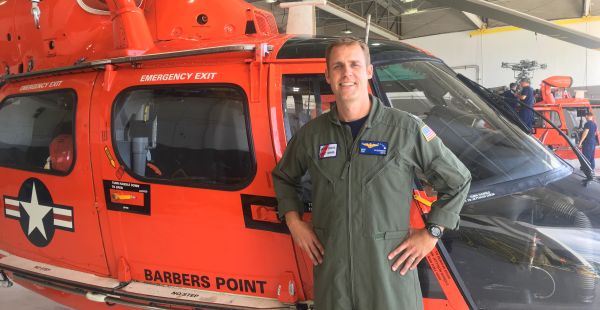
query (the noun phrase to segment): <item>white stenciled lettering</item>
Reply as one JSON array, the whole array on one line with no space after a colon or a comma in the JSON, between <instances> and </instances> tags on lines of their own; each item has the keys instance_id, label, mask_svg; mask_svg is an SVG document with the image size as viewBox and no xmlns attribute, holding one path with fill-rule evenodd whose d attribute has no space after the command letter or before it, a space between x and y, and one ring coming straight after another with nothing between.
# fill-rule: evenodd
<instances>
[{"instance_id":1,"label":"white stenciled lettering","mask_svg":"<svg viewBox=\"0 0 600 310\"><path fill-rule=\"evenodd\" d=\"M196 73L194 78L197 80L201 80L214 79L217 73L211 72L200 72Z\"/></svg>"},{"instance_id":2,"label":"white stenciled lettering","mask_svg":"<svg viewBox=\"0 0 600 310\"><path fill-rule=\"evenodd\" d=\"M39 89L49 88L58 87L62 84L62 80L58 81L47 82L32 84L21 86L19 90L22 91L34 90Z\"/></svg>"},{"instance_id":3,"label":"white stenciled lettering","mask_svg":"<svg viewBox=\"0 0 600 310\"><path fill-rule=\"evenodd\" d=\"M217 73L213 72L197 72L195 73L189 72L185 73L176 73L154 74L145 74L140 76L140 82L168 81L176 81L193 80L191 79L198 80L207 80L214 79Z\"/></svg>"},{"instance_id":4,"label":"white stenciled lettering","mask_svg":"<svg viewBox=\"0 0 600 310\"><path fill-rule=\"evenodd\" d=\"M494 197L496 194L490 191L484 191L486 192L482 192L469 195L469 196L466 200L466 202L470 202L487 198Z\"/></svg>"}]
</instances>

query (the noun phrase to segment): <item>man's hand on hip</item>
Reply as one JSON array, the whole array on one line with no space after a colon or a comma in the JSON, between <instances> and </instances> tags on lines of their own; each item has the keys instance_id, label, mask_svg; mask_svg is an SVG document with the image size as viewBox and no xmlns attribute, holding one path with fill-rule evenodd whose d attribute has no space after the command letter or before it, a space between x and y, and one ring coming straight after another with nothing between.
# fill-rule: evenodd
<instances>
[{"instance_id":1,"label":"man's hand on hip","mask_svg":"<svg viewBox=\"0 0 600 310\"><path fill-rule=\"evenodd\" d=\"M398 270L402 264L404 264L400 272L401 275L405 275L409 270L414 270L418 264L435 246L438 240L438 239L434 237L425 229L411 229L408 237L394 250L388 255L388 259L392 260L399 255L400 256L393 265L392 269L394 272Z\"/></svg>"},{"instance_id":2,"label":"man's hand on hip","mask_svg":"<svg viewBox=\"0 0 600 310\"><path fill-rule=\"evenodd\" d=\"M315 233L310 224L302 220L297 212L292 211L285 214L287 224L291 234L296 244L302 249L303 249L310 258L315 266L323 262L324 248Z\"/></svg>"}]
</instances>

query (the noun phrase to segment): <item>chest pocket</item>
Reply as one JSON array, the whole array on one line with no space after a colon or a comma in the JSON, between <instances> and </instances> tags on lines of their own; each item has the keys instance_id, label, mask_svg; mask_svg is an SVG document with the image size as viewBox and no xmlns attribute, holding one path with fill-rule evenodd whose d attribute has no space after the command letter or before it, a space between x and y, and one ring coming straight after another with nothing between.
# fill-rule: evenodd
<instances>
[{"instance_id":1,"label":"chest pocket","mask_svg":"<svg viewBox=\"0 0 600 310\"><path fill-rule=\"evenodd\" d=\"M338 151L336 158L324 158L322 159L311 157L311 162L308 168L308 172L310 177L311 189L311 195L313 218L313 224L317 227L328 227L332 225L331 220L339 218L336 214L337 212L335 206L339 204L336 199L344 196L341 192L339 177L343 169L345 161L345 156Z\"/></svg>"},{"instance_id":2,"label":"chest pocket","mask_svg":"<svg viewBox=\"0 0 600 310\"><path fill-rule=\"evenodd\" d=\"M414 177L414 172L408 161L404 158L405 154L398 151L388 155L389 157L373 165L371 170L365 176L362 183L361 205L363 212L363 228L366 235L373 236L382 233L386 233L405 230L409 228L409 221L410 201L412 198L412 184Z\"/></svg>"},{"instance_id":3,"label":"chest pocket","mask_svg":"<svg viewBox=\"0 0 600 310\"><path fill-rule=\"evenodd\" d=\"M389 177L393 177L393 179L397 179L401 177L406 177L406 172L410 170L408 162L404 157L407 156L399 151L391 153L374 163L363 165L362 169L366 171L363 178L363 184L368 185L374 182L378 182L378 179L386 179ZM359 155L362 156L370 156L368 155ZM393 180L385 180L389 182Z\"/></svg>"}]
</instances>

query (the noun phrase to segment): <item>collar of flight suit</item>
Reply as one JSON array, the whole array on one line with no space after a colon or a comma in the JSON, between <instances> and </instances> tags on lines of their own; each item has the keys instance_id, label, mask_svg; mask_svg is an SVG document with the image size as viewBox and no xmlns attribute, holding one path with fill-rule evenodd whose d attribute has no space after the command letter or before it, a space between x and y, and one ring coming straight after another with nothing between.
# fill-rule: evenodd
<instances>
[{"instance_id":1,"label":"collar of flight suit","mask_svg":"<svg viewBox=\"0 0 600 310\"><path fill-rule=\"evenodd\" d=\"M369 112L368 117L365 123L366 128L371 128L373 124L379 121L382 115L383 111L383 105L379 99L373 95L369 95L369 99L371 103L371 107ZM341 123L338 114L337 110L337 106L338 105L334 104L329 114L329 118L331 122L341 127Z\"/></svg>"}]
</instances>

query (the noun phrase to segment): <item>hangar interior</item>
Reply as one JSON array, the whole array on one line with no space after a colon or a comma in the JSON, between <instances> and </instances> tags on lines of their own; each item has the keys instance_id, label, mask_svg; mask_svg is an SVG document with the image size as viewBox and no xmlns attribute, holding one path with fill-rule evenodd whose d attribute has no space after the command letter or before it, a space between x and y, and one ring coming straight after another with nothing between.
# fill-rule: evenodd
<instances>
[{"instance_id":1,"label":"hangar interior","mask_svg":"<svg viewBox=\"0 0 600 310\"><path fill-rule=\"evenodd\" d=\"M469 0L465 1L421 0L339 0L317 1L307 0L304 2L327 3L328 9L316 5L307 13L315 20L311 27L306 27L312 34L322 36L341 36L348 35L365 38L367 15L371 23L369 37L397 40L422 48L443 60L449 67L488 88L501 88L517 80L517 73L502 63L519 63L523 61L533 61L544 65L532 72L532 86L537 87L549 76L572 76L570 91L600 105L600 22L600 0ZM10 290L0 288L0 309L49 309L62 310L67 308L21 288ZM254 5L274 14L280 32L285 34L291 10L282 7L302 0L246 0ZM499 6L495 8L483 6L468 6L477 2ZM13 119L0 119L0 123L5 125L17 122ZM544 34L545 30L557 30L555 37ZM12 133L0 132L0 139ZM245 139L246 132L237 134ZM515 19L521 27L513 26ZM244 121L235 119L231 123ZM0 6L7 2L0 0Z\"/></svg>"},{"instance_id":2,"label":"hangar interior","mask_svg":"<svg viewBox=\"0 0 600 310\"><path fill-rule=\"evenodd\" d=\"M424 49L441 58L456 71L487 87L499 87L515 81L512 69L502 68L502 63L517 63L523 60L536 61L541 64L546 64L547 68L533 73L532 85L539 85L542 80L552 75L568 75L573 77L573 88L585 91L585 97L600 100L600 70L594 69L600 67L600 52L531 31L511 26L511 17L493 13L490 17L454 8L453 3L462 1L392 0L329 0L330 4L337 6L351 16L361 17L364 23L366 15L371 14L371 23L387 31L386 38L397 39ZM527 1L509 0L492 0L487 2L561 26L600 38L600 2L596 0L531 0ZM322 9L316 8L315 13L315 34L330 36L350 35L365 38L365 28ZM274 2L261 0L248 0L257 6L270 11L275 15L280 31L285 32L290 10L280 8L281 4L294 1L283 0ZM383 37L377 33L371 33L371 37Z\"/></svg>"}]
</instances>

